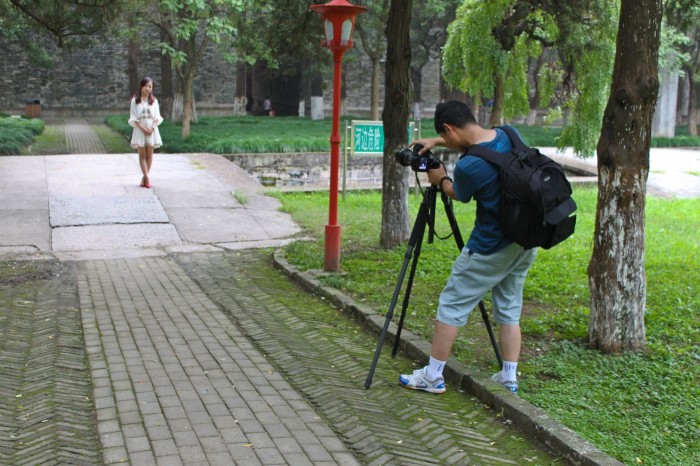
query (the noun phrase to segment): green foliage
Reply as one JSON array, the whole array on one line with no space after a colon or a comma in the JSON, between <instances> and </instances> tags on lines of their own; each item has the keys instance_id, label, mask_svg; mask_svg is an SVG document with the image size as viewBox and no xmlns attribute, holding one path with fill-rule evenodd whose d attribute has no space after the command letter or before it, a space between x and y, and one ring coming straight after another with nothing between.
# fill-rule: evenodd
<instances>
[{"instance_id":1,"label":"green foliage","mask_svg":"<svg viewBox=\"0 0 700 466\"><path fill-rule=\"evenodd\" d=\"M586 3L588 10L584 12L571 8L563 12L544 10L553 7L546 3L537 3L528 7L522 3L506 0L484 2L476 0L467 0L458 8L456 20L449 26L447 40L443 53L443 73L447 82L454 87L477 97L491 98L494 94L495 76L502 76L506 93L504 116L510 118L526 114L529 108L528 101L529 86L527 72L528 58L541 56L544 52L541 43L551 47L556 53L549 52L546 57L557 57L557 62L549 58L540 71L540 107L547 108L555 95L555 89L560 89L559 101L570 114L559 142L559 147L572 146L579 155L590 155L594 152L611 81L619 3L615 0L599 0ZM568 89L560 90L566 79Z\"/></svg>"},{"instance_id":2,"label":"green foliage","mask_svg":"<svg viewBox=\"0 0 700 466\"><path fill-rule=\"evenodd\" d=\"M249 153L322 152L330 150L329 137L331 129L331 123L328 119L316 121L295 117L273 117L237 116L239 117L201 117L198 122L192 124L190 137L185 140L181 138L180 125L167 120L161 125L160 129L164 144L162 151L172 153L205 152L224 154ZM555 147L562 130L561 128L551 127L515 125L530 146L545 147ZM652 147L700 147L700 137L687 137L687 128L679 127L677 138L652 138ZM106 124L126 138L130 139L132 132L127 115L113 115L105 119ZM422 120L423 136L432 135L434 131L432 119Z\"/></svg>"},{"instance_id":3,"label":"green foliage","mask_svg":"<svg viewBox=\"0 0 700 466\"><path fill-rule=\"evenodd\" d=\"M656 137L652 138L651 143L651 147L700 147L700 136L677 136L673 138L661 137Z\"/></svg>"},{"instance_id":4,"label":"green foliage","mask_svg":"<svg viewBox=\"0 0 700 466\"><path fill-rule=\"evenodd\" d=\"M571 111L569 124L565 127L558 143L558 148L572 146L576 153L583 156L593 156L600 134L602 119L610 89L614 59L615 44L614 39L614 30L600 30L592 29L585 34L595 34L597 38L594 46L588 48L585 54L576 58L577 72L576 85L577 91L573 97L566 105Z\"/></svg>"},{"instance_id":5,"label":"green foliage","mask_svg":"<svg viewBox=\"0 0 700 466\"><path fill-rule=\"evenodd\" d=\"M163 142L163 151L172 153L207 152L222 154L251 153L318 152L328 151L330 147L329 140L331 129L331 123L329 119L316 121L294 117L266 117L241 116L237 117L202 117L191 125L191 134L186 140L182 139L180 125L167 120L159 126ZM127 137L131 137L132 129L127 123L128 115L116 115L105 118L106 123L115 130Z\"/></svg>"},{"instance_id":6,"label":"green foliage","mask_svg":"<svg viewBox=\"0 0 700 466\"><path fill-rule=\"evenodd\" d=\"M53 0L1 0L0 5L0 35L7 34L19 39L33 58L50 62L50 58L37 42L35 37L30 37L29 32L34 31L48 36L60 47L68 49L88 45L94 36L105 31L113 22L117 18L124 2L111 0L92 0L88 2L80 0L64 0L60 2Z\"/></svg>"},{"instance_id":7,"label":"green foliage","mask_svg":"<svg viewBox=\"0 0 700 466\"><path fill-rule=\"evenodd\" d=\"M22 147L32 143L35 136L43 131L44 127L44 121L37 119L16 118L8 117L0 117L0 155L16 155L20 153Z\"/></svg>"},{"instance_id":8,"label":"green foliage","mask_svg":"<svg viewBox=\"0 0 700 466\"><path fill-rule=\"evenodd\" d=\"M693 233L700 229L700 199L675 200L647 197L646 218L647 312L645 318L649 349L648 354L609 356L584 349L583 340L586 336L589 294L586 268L591 256L597 194L596 188L574 185L574 196L579 206L576 235L549 251L540 250L525 287L524 348L520 394L613 456L632 465L638 456L645 464L698 464L698 450L700 411L697 406L699 394L700 297L696 291L700 278L700 237ZM339 288L378 310L385 310L391 299L405 252L405 245L387 251L378 247L381 212L381 192L351 192L339 205L339 222L342 226L341 264L343 272L324 279L326 284ZM458 251L452 238L430 244L424 243L405 323L405 328L430 341L437 299ZM286 248L287 258L302 269L323 267L323 233L327 210L327 193L278 193L284 207L315 241L294 243ZM479 370L493 370L493 356L479 316L473 314L454 346L454 356ZM474 222L474 205L455 203L455 214L463 232ZM437 234L446 237L449 229L440 205L436 216ZM420 197L410 195L411 215L416 215Z\"/></svg>"},{"instance_id":9,"label":"green foliage","mask_svg":"<svg viewBox=\"0 0 700 466\"><path fill-rule=\"evenodd\" d=\"M443 74L446 81L455 88L467 92L472 95L489 98L493 96L496 75L504 76L507 71L508 60L506 52L502 50L491 32L492 28L503 19L506 12L516 0L497 0L486 2L475 0L467 0L457 9L455 21L448 26L448 37L443 52Z\"/></svg>"}]
</instances>

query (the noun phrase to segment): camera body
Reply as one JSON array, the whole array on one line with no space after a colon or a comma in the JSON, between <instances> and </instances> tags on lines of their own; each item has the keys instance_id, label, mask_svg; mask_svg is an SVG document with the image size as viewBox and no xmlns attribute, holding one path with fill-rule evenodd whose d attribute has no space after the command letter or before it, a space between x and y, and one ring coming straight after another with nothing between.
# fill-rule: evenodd
<instances>
[{"instance_id":1,"label":"camera body","mask_svg":"<svg viewBox=\"0 0 700 466\"><path fill-rule=\"evenodd\" d=\"M441 162L429 151L421 155L418 153L425 147L421 144L416 144L411 148L404 148L400 150L395 154L396 160L401 166L410 166L414 172L426 172L432 169L440 168Z\"/></svg>"}]
</instances>

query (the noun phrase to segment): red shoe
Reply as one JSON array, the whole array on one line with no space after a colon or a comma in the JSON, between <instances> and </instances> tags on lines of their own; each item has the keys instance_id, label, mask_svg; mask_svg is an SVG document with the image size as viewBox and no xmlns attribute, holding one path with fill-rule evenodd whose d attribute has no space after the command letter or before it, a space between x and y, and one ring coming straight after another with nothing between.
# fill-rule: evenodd
<instances>
[{"instance_id":1,"label":"red shoe","mask_svg":"<svg viewBox=\"0 0 700 466\"><path fill-rule=\"evenodd\" d=\"M140 187L146 187L146 184L145 177L142 177L141 184L140 182Z\"/></svg>"},{"instance_id":2,"label":"red shoe","mask_svg":"<svg viewBox=\"0 0 700 466\"><path fill-rule=\"evenodd\" d=\"M151 188L150 180L146 179L144 185L142 185L146 188Z\"/></svg>"}]
</instances>

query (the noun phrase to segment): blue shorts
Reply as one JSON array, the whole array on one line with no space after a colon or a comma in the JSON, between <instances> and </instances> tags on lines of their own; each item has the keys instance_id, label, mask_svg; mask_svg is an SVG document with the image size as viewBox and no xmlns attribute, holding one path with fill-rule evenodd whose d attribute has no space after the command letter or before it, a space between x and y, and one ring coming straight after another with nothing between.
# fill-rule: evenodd
<instances>
[{"instance_id":1,"label":"blue shorts","mask_svg":"<svg viewBox=\"0 0 700 466\"><path fill-rule=\"evenodd\" d=\"M483 255L471 252L465 247L453 265L452 271L447 283L440 296L436 319L442 323L457 327L464 326L471 312L489 291L492 291L493 319L500 324L519 324L522 308L522 294L526 276L537 255L536 248L525 250L518 244L513 243L491 255Z\"/></svg>"}]
</instances>

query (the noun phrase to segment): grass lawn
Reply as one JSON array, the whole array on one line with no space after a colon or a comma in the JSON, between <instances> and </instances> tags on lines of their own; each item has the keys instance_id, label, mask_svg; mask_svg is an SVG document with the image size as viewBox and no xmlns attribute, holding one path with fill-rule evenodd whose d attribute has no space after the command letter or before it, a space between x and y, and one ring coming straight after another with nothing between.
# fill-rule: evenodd
<instances>
[{"instance_id":1,"label":"grass lawn","mask_svg":"<svg viewBox=\"0 0 700 466\"><path fill-rule=\"evenodd\" d=\"M41 134L37 135L32 143L21 150L21 155L53 155L68 154L65 135L65 131L63 125L47 124Z\"/></svg>"},{"instance_id":2,"label":"grass lawn","mask_svg":"<svg viewBox=\"0 0 700 466\"><path fill-rule=\"evenodd\" d=\"M105 124L91 124L92 128L95 132L108 153L130 153L136 151L129 145L130 137L128 139L121 134L116 132Z\"/></svg>"},{"instance_id":3,"label":"grass lawn","mask_svg":"<svg viewBox=\"0 0 700 466\"><path fill-rule=\"evenodd\" d=\"M576 187L574 195L579 206L577 231L573 237L549 251L541 250L526 282L523 326L524 340L520 382L522 397L543 409L606 452L628 464L648 464L679 465L700 464L700 350L700 294L697 287L700 282L700 200L667 200L649 197L647 204L647 304L646 325L649 348L646 354L602 355L585 347L589 297L586 269L592 250L596 195L595 187ZM339 205L339 222L342 226L342 274L329 275L324 281L381 311L386 311L396 284L406 246L385 250L378 247L381 218L381 195L375 192L352 192ZM404 326L430 341L437 299L458 251L452 238L428 244L426 236ZM327 192L278 194L283 206L316 242L298 242L287 247L287 258L300 269L323 268L323 230L327 219ZM478 310L460 334L454 348L454 355L473 369L490 373L498 369ZM465 241L474 220L474 205L456 203L454 209ZM438 206L436 231L443 238L450 231L441 205ZM411 195L412 221L421 202L418 195Z\"/></svg>"},{"instance_id":4,"label":"grass lawn","mask_svg":"<svg viewBox=\"0 0 700 466\"><path fill-rule=\"evenodd\" d=\"M160 131L163 142L162 152L177 153L208 152L220 154L282 152L319 152L328 151L331 127L329 119L315 121L308 119L292 117L263 117L245 116L215 117L202 117L196 122L191 122L191 135L186 141L181 138L181 125L165 120L160 126ZM113 129L123 135L130 137L133 129L128 124L128 115L117 115L106 118L106 123Z\"/></svg>"}]
</instances>

